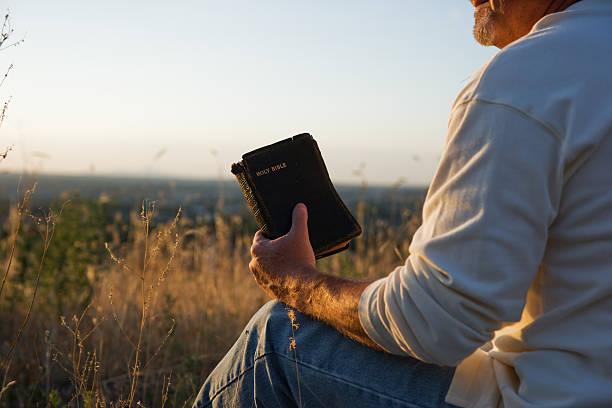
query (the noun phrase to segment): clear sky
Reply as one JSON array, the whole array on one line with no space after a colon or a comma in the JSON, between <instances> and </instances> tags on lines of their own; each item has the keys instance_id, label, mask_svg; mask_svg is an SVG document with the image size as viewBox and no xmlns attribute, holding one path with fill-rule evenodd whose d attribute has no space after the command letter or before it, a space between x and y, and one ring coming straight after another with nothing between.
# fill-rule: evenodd
<instances>
[{"instance_id":1,"label":"clear sky","mask_svg":"<svg viewBox=\"0 0 612 408\"><path fill-rule=\"evenodd\" d=\"M359 182L358 168L370 183L429 184L443 146L450 104L472 73L495 53L495 49L481 47L472 39L473 7L465 0L414 1L408 0L335 0L331 1L261 0L170 1L138 0L11 0L0 3L11 12L15 40L25 36L24 44L0 52L0 70L15 64L0 92L2 100L13 97L0 133L0 147L14 143L15 149L0 166L0 171L23 171L138 175L147 174L197 178L230 177L229 165L247 151L302 132L310 132L318 142L334 182Z\"/></svg>"}]
</instances>

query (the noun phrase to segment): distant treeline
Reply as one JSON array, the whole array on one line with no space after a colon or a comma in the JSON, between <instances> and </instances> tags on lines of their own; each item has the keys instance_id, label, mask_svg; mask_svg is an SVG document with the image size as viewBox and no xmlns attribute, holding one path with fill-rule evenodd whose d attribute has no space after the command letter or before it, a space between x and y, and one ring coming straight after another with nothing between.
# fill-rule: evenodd
<instances>
[{"instance_id":1,"label":"distant treeline","mask_svg":"<svg viewBox=\"0 0 612 408\"><path fill-rule=\"evenodd\" d=\"M238 185L234 180L198 180L159 178L109 177L97 176L57 176L53 175L21 176L3 173L0 177L0 222L4 221L8 215L8 209L18 201L18 189L22 192L36 183L36 191L31 200L31 207L35 209L46 209L60 206L67 201L77 199L81 201L94 201L103 205L106 213L119 213L127 217L131 211L139 211L142 200L156 200L157 216L158 221L166 221L173 218L180 206L184 216L196 220L204 221L213 218L217 212L248 216L248 209ZM374 209L377 217L393 222L402 210L417 210L425 197L426 189L422 187L336 185L339 194L351 209L355 211L360 202L366 203L368 207Z\"/></svg>"}]
</instances>

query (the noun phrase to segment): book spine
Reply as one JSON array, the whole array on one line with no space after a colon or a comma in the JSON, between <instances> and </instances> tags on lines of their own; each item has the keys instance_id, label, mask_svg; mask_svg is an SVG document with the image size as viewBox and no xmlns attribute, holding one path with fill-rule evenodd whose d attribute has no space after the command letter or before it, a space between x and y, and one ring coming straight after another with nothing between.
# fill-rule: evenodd
<instances>
[{"instance_id":1,"label":"book spine","mask_svg":"<svg viewBox=\"0 0 612 408\"><path fill-rule=\"evenodd\" d=\"M232 164L231 171L235 176L245 197L250 210L254 216L258 224L264 235L269 238L273 237L273 232L271 228L269 216L265 217L268 213L263 205L259 201L251 186L250 180L248 176L247 171L241 162Z\"/></svg>"}]
</instances>

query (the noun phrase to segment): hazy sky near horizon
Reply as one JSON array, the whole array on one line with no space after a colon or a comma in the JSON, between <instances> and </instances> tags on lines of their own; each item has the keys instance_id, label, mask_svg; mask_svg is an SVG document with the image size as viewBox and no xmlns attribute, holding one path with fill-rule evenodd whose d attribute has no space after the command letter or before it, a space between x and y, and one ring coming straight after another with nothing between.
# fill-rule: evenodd
<instances>
[{"instance_id":1,"label":"hazy sky near horizon","mask_svg":"<svg viewBox=\"0 0 612 408\"><path fill-rule=\"evenodd\" d=\"M14 0L2 3L11 13L15 41L25 35L24 44L0 51L0 70L15 64L0 92L3 101L13 96L0 132L0 147L12 144L16 147L0 165L0 171L150 175L203 178L230 177L229 165L247 151L305 131L313 134L320 147L334 182L360 182L355 170L360 169L369 183L429 184L444 144L449 109L455 96L475 70L497 51L479 46L472 38L473 8L467 1L347 0L298 2L293 0L153 1Z\"/></svg>"}]
</instances>

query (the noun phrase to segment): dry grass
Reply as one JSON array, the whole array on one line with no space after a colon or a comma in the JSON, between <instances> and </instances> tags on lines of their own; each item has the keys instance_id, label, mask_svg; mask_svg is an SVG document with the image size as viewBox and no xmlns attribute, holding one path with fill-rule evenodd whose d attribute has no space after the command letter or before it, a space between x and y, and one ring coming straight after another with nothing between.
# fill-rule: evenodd
<instances>
[{"instance_id":1,"label":"dry grass","mask_svg":"<svg viewBox=\"0 0 612 408\"><path fill-rule=\"evenodd\" d=\"M249 255L252 233L239 216L219 213L212 223L203 226L180 216L166 223L155 224L154 205L145 202L141 213L132 213L129 219L107 227L111 239L107 244L109 251L106 261L87 266L87 279L94 292L84 307L75 302L61 315L50 305L57 294L34 295L37 285L31 280L20 283L12 278L21 273L12 261L22 255L11 246L12 235L7 234L2 246L8 273L7 284L0 302L0 358L7 361L0 372L2 376L0 406L69 406L80 407L185 406L190 404L206 376L232 344L245 323L268 298L256 285L248 270ZM407 211L401 215L402 222L395 229L373 216L367 217L367 205L362 203L357 212L369 234L354 242L353 249L320 261L318 266L325 272L362 279L378 277L389 272L408 251L409 240L418 224L418 217ZM14 207L5 230L20 231L23 214ZM128 224L128 240L121 240L113 229ZM11 352L8 342L25 327L16 348ZM33 313L28 317L28 299L33 300Z\"/></svg>"},{"instance_id":2,"label":"dry grass","mask_svg":"<svg viewBox=\"0 0 612 408\"><path fill-rule=\"evenodd\" d=\"M156 223L154 203L144 203L141 213L133 212L128 220L119 219L105 225L74 222L91 216L92 208L70 209L73 229L94 229L85 231L66 231L58 236L56 230L65 221L60 212L31 213L28 205L33 191L26 191L20 202L12 207L0 232L0 264L2 268L0 293L0 407L131 407L186 406L190 404L206 376L229 348L248 319L268 298L257 286L248 271L249 252L253 231L241 217L224 213L221 199L214 222L201 224L182 217L178 208L176 218L165 223ZM318 262L319 268L326 273L359 279L374 278L387 273L407 255L410 238L420 220L408 210L402 213L396 227L391 227L369 212L366 203L361 203L356 213L367 233L365 237L355 241L352 249ZM21 44L25 39L10 42L14 31L7 13L0 21L0 51ZM109 237L106 241L107 256L102 261L95 255L87 255L105 249L96 239L100 234ZM0 103L0 127L4 120L11 100L10 96ZM14 147L0 147L0 163ZM14 66L9 65L0 80L0 89ZM298 325L289 315L288 322L297 331ZM61 251L51 254L55 247L62 247Z\"/></svg>"}]
</instances>

